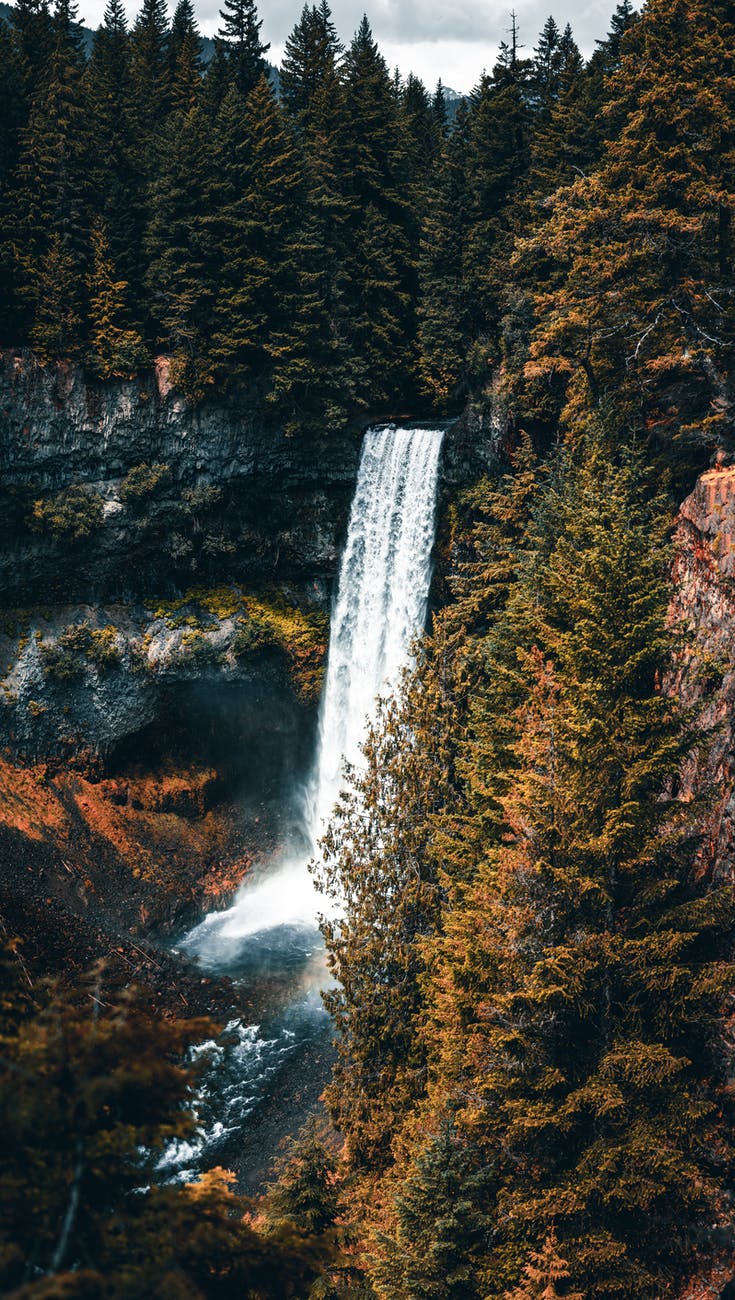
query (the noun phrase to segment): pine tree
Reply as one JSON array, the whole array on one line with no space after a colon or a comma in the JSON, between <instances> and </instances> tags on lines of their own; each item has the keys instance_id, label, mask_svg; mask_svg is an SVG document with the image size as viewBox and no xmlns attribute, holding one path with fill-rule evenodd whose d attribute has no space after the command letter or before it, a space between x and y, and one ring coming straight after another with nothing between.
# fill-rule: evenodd
<instances>
[{"instance_id":1,"label":"pine tree","mask_svg":"<svg viewBox=\"0 0 735 1300\"><path fill-rule=\"evenodd\" d=\"M266 1236L244 1220L250 1206L232 1191L235 1175L216 1167L186 1186L157 1186L156 1162L167 1143L193 1135L195 1123L190 1104L197 1073L185 1059L188 1049L216 1028L207 1020L174 1021L150 1014L139 991L109 988L106 970L100 965L74 987L18 987L13 944L0 960L4 977L0 1022L0 1116L5 1134L0 1159L0 1286L4 1292L48 1298L109 1296L114 1300L135 1296L259 1296L266 1300L308 1294L330 1250L292 1227L275 1228Z\"/></svg>"},{"instance_id":2,"label":"pine tree","mask_svg":"<svg viewBox=\"0 0 735 1300\"><path fill-rule=\"evenodd\" d=\"M53 19L53 45L46 72L32 106L28 124L21 132L20 157L9 200L6 219L15 262L18 291L28 313L28 328L41 330L46 356L55 345L63 346L63 355L75 355L82 339L72 339L70 331L81 323L79 309L83 299L84 258L86 253L85 204L87 185L85 150L81 39L74 9L66 0L58 0ZM67 277L68 310L62 310L55 344L50 317L51 307L44 295L61 293L56 281L62 270Z\"/></svg>"},{"instance_id":3,"label":"pine tree","mask_svg":"<svg viewBox=\"0 0 735 1300\"><path fill-rule=\"evenodd\" d=\"M688 382L698 434L713 440L729 431L729 382L724 361L733 327L729 293L717 295L731 275L731 213L734 201L732 177L721 142L735 120L735 101L732 94L732 22L720 7L703 0L696 6L653 2L627 39L627 52L610 86L610 111L624 123L619 137L608 144L601 169L560 192L538 237L519 247L517 257L547 257L546 284L535 293L536 325L528 373L567 381L570 412L615 390L630 421L656 420L663 387L683 378ZM691 95L680 95L682 74L693 87Z\"/></svg>"},{"instance_id":4,"label":"pine tree","mask_svg":"<svg viewBox=\"0 0 735 1300\"><path fill-rule=\"evenodd\" d=\"M169 29L166 0L143 0L142 6L133 26L130 38L131 54L131 83L130 110L135 148L135 163L139 175L146 180L151 178L157 169L158 153L157 142L171 105L171 79L169 55Z\"/></svg>"},{"instance_id":5,"label":"pine tree","mask_svg":"<svg viewBox=\"0 0 735 1300\"><path fill-rule=\"evenodd\" d=\"M467 287L465 282L463 252L470 217L466 160L466 114L460 110L454 130L445 143L428 180L419 256L419 295L418 316L419 368L423 388L440 409L452 406L466 391L467 359L472 339Z\"/></svg>"},{"instance_id":6,"label":"pine tree","mask_svg":"<svg viewBox=\"0 0 735 1300\"><path fill-rule=\"evenodd\" d=\"M287 110L303 127L313 126L316 112L319 126L323 126L324 93L333 96L339 95L338 64L342 51L326 0L319 6L305 4L300 17L286 43L280 71L280 95Z\"/></svg>"},{"instance_id":7,"label":"pine tree","mask_svg":"<svg viewBox=\"0 0 735 1300\"><path fill-rule=\"evenodd\" d=\"M581 1292L570 1292L568 1288L569 1270L565 1261L561 1259L558 1253L555 1233L551 1231L540 1250L531 1252L530 1257L524 1268L522 1284L507 1295L507 1300L562 1300L585 1300ZM561 1282L563 1289L559 1291L558 1286Z\"/></svg>"},{"instance_id":8,"label":"pine tree","mask_svg":"<svg viewBox=\"0 0 735 1300\"><path fill-rule=\"evenodd\" d=\"M384 403L406 387L407 376L414 368L415 319L412 302L415 297L418 232L411 206L402 192L401 178L405 171L405 154L398 127L400 105L386 65L374 42L368 20L364 18L343 61L347 99L344 165L352 206L351 255L347 269L350 283L350 312L354 323L353 352L366 362L366 400Z\"/></svg>"},{"instance_id":9,"label":"pine tree","mask_svg":"<svg viewBox=\"0 0 735 1300\"><path fill-rule=\"evenodd\" d=\"M426 1086L426 1047L418 1028L422 1004L421 984L425 970L424 939L434 931L438 917L437 863L430 850L434 813L443 806L452 777L453 716L440 675L428 675L406 686L405 699L384 704L364 746L364 771L350 773L350 787L340 800L322 845L324 861L315 869L320 887L339 903L338 919L323 922L329 965L339 982L324 998L336 1024L338 1058L326 1098L340 1132L344 1135L349 1166L360 1173L378 1172L390 1165L392 1136Z\"/></svg>"},{"instance_id":10,"label":"pine tree","mask_svg":"<svg viewBox=\"0 0 735 1300\"><path fill-rule=\"evenodd\" d=\"M557 96L558 82L561 59L561 35L554 19L551 15L544 25L535 49L529 78L532 104L536 114L543 117L548 115Z\"/></svg>"},{"instance_id":11,"label":"pine tree","mask_svg":"<svg viewBox=\"0 0 735 1300\"><path fill-rule=\"evenodd\" d=\"M268 1224L272 1227L289 1224L312 1236L321 1235L334 1227L339 1211L339 1201L336 1176L337 1164L333 1151L329 1148L324 1124L312 1117L295 1138L287 1139L284 1150L275 1165L275 1178L268 1186L265 1199L265 1214Z\"/></svg>"},{"instance_id":12,"label":"pine tree","mask_svg":"<svg viewBox=\"0 0 735 1300\"><path fill-rule=\"evenodd\" d=\"M490 694L475 693L466 773L487 828L473 885L460 888L445 915L444 972L437 970L433 1003L456 1044L443 1058L455 1063L463 1119L496 1165L498 1231L484 1268L488 1295L501 1295L515 1284L527 1244L537 1252L554 1223L573 1288L595 1295L657 1297L665 1279L684 1276L694 1252L716 1248L696 1241L695 1224L715 1220L727 1146L716 1090L722 1067L718 1022L732 973L726 959L732 900L694 879L693 806L677 801L674 784L679 763L696 738L675 700L662 696L658 682L672 647L662 546L668 514L661 502L647 503L636 465L610 462L603 444L593 437L552 487L507 611L511 634L499 660L497 632L492 633L485 662ZM508 700L496 701L493 678L515 674L514 743L508 741Z\"/></svg>"},{"instance_id":13,"label":"pine tree","mask_svg":"<svg viewBox=\"0 0 735 1300\"><path fill-rule=\"evenodd\" d=\"M140 251L140 235L143 219L143 179L136 170L134 133L131 118L131 52L122 0L109 0L103 24L95 35L91 56L84 75L84 93L87 122L90 207L104 221L112 258L118 271L133 287L137 312L141 314Z\"/></svg>"},{"instance_id":14,"label":"pine tree","mask_svg":"<svg viewBox=\"0 0 735 1300\"><path fill-rule=\"evenodd\" d=\"M243 99L247 98L267 71L264 56L270 46L261 42L260 35L262 20L258 19L255 0L225 0L224 7L220 12L223 24L218 33L218 40L225 59L228 75Z\"/></svg>"},{"instance_id":15,"label":"pine tree","mask_svg":"<svg viewBox=\"0 0 735 1300\"><path fill-rule=\"evenodd\" d=\"M432 100L432 110L436 126L439 143L443 143L448 133L449 123L449 118L444 88L439 78Z\"/></svg>"},{"instance_id":16,"label":"pine tree","mask_svg":"<svg viewBox=\"0 0 735 1300\"><path fill-rule=\"evenodd\" d=\"M223 106L220 125L220 159L223 205L211 230L222 230L218 240L221 256L228 255L217 295L211 354L225 381L234 386L263 375L270 369L269 350L283 326L284 296L282 286L294 272L293 266L285 264L286 251L296 228L299 197L303 184L301 164L288 123L264 75L245 103L244 120L238 92L234 86Z\"/></svg>"},{"instance_id":17,"label":"pine tree","mask_svg":"<svg viewBox=\"0 0 735 1300\"><path fill-rule=\"evenodd\" d=\"M20 145L20 132L26 120L27 110L25 70L17 45L8 26L0 21L0 66L4 70L0 90L0 345L10 346L16 338L22 337L22 319L15 289L15 274L18 268L12 255L9 242L15 217L12 202L12 179L18 164Z\"/></svg>"},{"instance_id":18,"label":"pine tree","mask_svg":"<svg viewBox=\"0 0 735 1300\"><path fill-rule=\"evenodd\" d=\"M507 275L507 266L512 247L514 205L520 182L528 167L530 128L526 89L528 66L508 52L502 54L491 76L484 75L471 97L465 158L470 205L469 222L464 252L464 278L467 285L472 337L479 342L477 365L480 375L486 371L488 356L493 356Z\"/></svg>"},{"instance_id":19,"label":"pine tree","mask_svg":"<svg viewBox=\"0 0 735 1300\"><path fill-rule=\"evenodd\" d=\"M551 193L562 184L569 184L591 161L588 138L589 122L589 108L583 60L568 25L558 40L554 83L547 96L543 119L536 124L532 145L528 190L533 200L532 221L540 221L546 211L545 203Z\"/></svg>"},{"instance_id":20,"label":"pine tree","mask_svg":"<svg viewBox=\"0 0 735 1300\"><path fill-rule=\"evenodd\" d=\"M486 1208L492 1172L472 1138L456 1126L451 1115L444 1115L436 1125L429 1125L424 1114L406 1165L400 1160L384 1188L392 1194L392 1208L387 1218L380 1217L369 1247L370 1275L381 1300L403 1300L408 1296L429 1300L469 1300L482 1292L476 1263L492 1226Z\"/></svg>"},{"instance_id":21,"label":"pine tree","mask_svg":"<svg viewBox=\"0 0 735 1300\"><path fill-rule=\"evenodd\" d=\"M201 41L198 30L191 0L178 0L172 23L169 44L169 53L171 84L171 95L173 108L187 111L194 107L199 97L202 79Z\"/></svg>"},{"instance_id":22,"label":"pine tree","mask_svg":"<svg viewBox=\"0 0 735 1300\"><path fill-rule=\"evenodd\" d=\"M92 267L88 279L90 339L88 358L92 369L103 379L119 376L132 376L149 358L140 335L130 324L128 305L129 286L126 281L117 279L104 224L98 220L92 228Z\"/></svg>"},{"instance_id":23,"label":"pine tree","mask_svg":"<svg viewBox=\"0 0 735 1300\"><path fill-rule=\"evenodd\" d=\"M209 151L208 123L201 108L195 107L186 112L181 110L171 115L165 134L165 149L157 176L151 187L150 216L145 245L149 260L146 282L153 316L158 326L158 343L172 353L174 380L190 400L199 401L212 381L212 363L208 343L213 315L214 287L208 201Z\"/></svg>"},{"instance_id":24,"label":"pine tree","mask_svg":"<svg viewBox=\"0 0 735 1300\"><path fill-rule=\"evenodd\" d=\"M11 34L11 38L24 78L26 112L37 92L46 73L48 63L54 44L54 33L49 0L18 0L14 7Z\"/></svg>"}]
</instances>

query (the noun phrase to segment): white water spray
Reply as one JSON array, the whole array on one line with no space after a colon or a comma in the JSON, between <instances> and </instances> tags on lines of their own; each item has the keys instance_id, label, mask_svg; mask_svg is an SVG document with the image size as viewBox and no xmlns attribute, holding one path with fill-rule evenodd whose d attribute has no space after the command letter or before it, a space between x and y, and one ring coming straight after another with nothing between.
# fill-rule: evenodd
<instances>
[{"instance_id":1,"label":"white water spray","mask_svg":"<svg viewBox=\"0 0 735 1300\"><path fill-rule=\"evenodd\" d=\"M307 868L340 792L345 759L353 765L360 762L360 747L378 695L390 693L409 658L411 642L424 626L430 580L437 479L442 432L438 429L385 426L369 430L365 437L331 625L329 654L321 710L316 764L304 803L304 834L307 850L270 864L263 875L246 880L229 911L209 915L183 942L207 965L230 960L243 948L243 940L269 950L275 960L292 946L294 931L314 935L320 902Z\"/></svg>"}]
</instances>

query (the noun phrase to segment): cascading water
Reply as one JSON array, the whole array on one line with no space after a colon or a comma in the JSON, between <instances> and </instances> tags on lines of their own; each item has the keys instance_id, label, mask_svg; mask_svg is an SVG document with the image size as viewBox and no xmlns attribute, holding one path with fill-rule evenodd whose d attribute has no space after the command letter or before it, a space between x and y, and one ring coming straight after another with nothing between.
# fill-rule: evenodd
<instances>
[{"instance_id":1,"label":"cascading water","mask_svg":"<svg viewBox=\"0 0 735 1300\"><path fill-rule=\"evenodd\" d=\"M246 882L229 911L212 914L183 941L207 965L236 961L247 938L282 930L280 947L290 947L294 929L314 930L320 903L307 868L339 793L344 761L358 763L367 720L373 712L377 695L388 693L408 659L411 642L424 625L430 578L436 486L442 434L437 429L384 427L369 430L365 438L331 626L327 670L320 717L318 750L314 773L304 799L304 846L270 867L262 878Z\"/></svg>"},{"instance_id":2,"label":"cascading water","mask_svg":"<svg viewBox=\"0 0 735 1300\"><path fill-rule=\"evenodd\" d=\"M339 793L345 760L358 765L361 743L378 695L390 693L409 658L412 641L424 626L431 572L431 556L435 524L435 501L442 430L383 426L370 429L365 437L331 624L327 670L320 715L318 744L313 776L303 797L302 842L258 875L247 880L228 911L211 914L184 939L181 946L207 968L239 974L261 972L287 980L289 1003L276 1017L266 1015L264 1032L255 1026L230 1025L229 1074L234 1083L219 1092L227 1113L212 1126L218 1134L226 1130L228 1118L241 1122L281 1064L313 1030L315 1019L324 1027L319 991L326 974L316 922L321 903L308 869Z\"/></svg>"}]
</instances>

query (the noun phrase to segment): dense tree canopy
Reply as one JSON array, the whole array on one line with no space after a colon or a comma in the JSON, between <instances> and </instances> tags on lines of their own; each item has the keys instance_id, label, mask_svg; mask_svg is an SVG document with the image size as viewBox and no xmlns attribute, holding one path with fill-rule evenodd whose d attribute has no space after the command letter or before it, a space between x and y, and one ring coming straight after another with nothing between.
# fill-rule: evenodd
<instances>
[{"instance_id":1,"label":"dense tree canopy","mask_svg":"<svg viewBox=\"0 0 735 1300\"><path fill-rule=\"evenodd\" d=\"M678 421L713 438L729 421L730 398L725 364L731 331L732 31L727 12L713 3L648 5L640 22L626 0L586 65L570 30L549 17L528 57L517 36L450 115L441 83L432 97L416 76L392 78L365 17L347 48L340 43L326 2L305 5L288 40L275 94L254 0L226 0L212 58L206 68L191 0L181 0L170 22L161 0L146 0L129 31L119 0L111 0L86 60L71 0L22 0L0 29L4 71L0 120L0 345L35 345L44 361L107 354L106 373L131 374L156 350L173 355L176 381L193 402L210 393L248 391L291 431L337 427L357 411L426 405L453 410L466 400L550 432L562 411L616 389L625 421L665 432L677 382L687 379L692 409ZM102 228L111 283L118 286L122 317L101 344L99 304L89 293ZM117 328L140 335L140 346L118 348Z\"/></svg>"}]
</instances>

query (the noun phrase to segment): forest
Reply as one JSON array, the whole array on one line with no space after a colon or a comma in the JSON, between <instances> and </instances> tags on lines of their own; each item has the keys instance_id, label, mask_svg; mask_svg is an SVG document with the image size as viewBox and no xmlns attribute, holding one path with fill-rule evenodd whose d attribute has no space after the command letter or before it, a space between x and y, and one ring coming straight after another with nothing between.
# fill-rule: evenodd
<instances>
[{"instance_id":1,"label":"forest","mask_svg":"<svg viewBox=\"0 0 735 1300\"><path fill-rule=\"evenodd\" d=\"M0 348L31 349L43 367L79 363L97 382L134 377L163 354L187 404L251 402L289 438L328 442L351 422L417 413L461 419L471 442L496 437L501 466L455 491L438 549L440 600L398 694L383 703L329 826L313 873L337 909L322 924L333 984L325 995L337 1048L324 1114L287 1142L262 1197L247 1199L221 1167L181 1186L156 1177L160 1148L195 1132L198 1059L190 1048L217 1032L210 1019L163 1016L98 964L81 981L40 980L27 968L23 944L4 926L0 1012L0 1291L19 1300L77 1297L283 1300L702 1300L735 1295L734 867L718 859L712 820L722 792L710 760L725 722L702 707L722 690L733 656L715 658L673 600L677 509L700 473L733 462L735 123L735 6L718 0L622 0L589 60L552 17L527 50L516 29L469 96L449 106L443 88L390 72L366 19L344 47L326 3L304 6L275 79L253 0L224 0L220 30L206 64L191 1L147 0L130 27L120 0L111 0L87 57L72 0L19 0L0 35Z\"/></svg>"}]
</instances>

